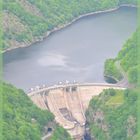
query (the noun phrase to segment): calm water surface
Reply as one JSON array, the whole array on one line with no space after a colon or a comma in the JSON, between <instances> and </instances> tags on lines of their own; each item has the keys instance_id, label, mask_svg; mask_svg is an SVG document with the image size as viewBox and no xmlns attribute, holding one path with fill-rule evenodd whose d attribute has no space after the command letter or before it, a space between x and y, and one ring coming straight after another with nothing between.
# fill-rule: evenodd
<instances>
[{"instance_id":1,"label":"calm water surface","mask_svg":"<svg viewBox=\"0 0 140 140\"><path fill-rule=\"evenodd\" d=\"M47 84L48 85L56 84L60 81L64 81L67 80L71 81L75 80L78 82L104 82L103 72L104 70L104 63L107 58L112 58L117 56L117 54L122 47L125 42L136 29L136 8L122 8L116 11L108 13L89 16L81 19L76 22L70 26L60 31L54 33L42 42L32 45L31 47L13 50L4 54L4 79L9 82L22 89L26 90L37 85Z\"/></svg>"}]
</instances>

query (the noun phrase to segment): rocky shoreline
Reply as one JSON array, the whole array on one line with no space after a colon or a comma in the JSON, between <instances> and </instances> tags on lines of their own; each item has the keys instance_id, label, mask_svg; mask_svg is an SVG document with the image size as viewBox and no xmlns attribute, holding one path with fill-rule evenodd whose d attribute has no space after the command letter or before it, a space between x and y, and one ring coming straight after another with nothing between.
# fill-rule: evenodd
<instances>
[{"instance_id":1,"label":"rocky shoreline","mask_svg":"<svg viewBox=\"0 0 140 140\"><path fill-rule=\"evenodd\" d=\"M69 26L78 20L82 18L87 16L99 14L103 13L107 13L110 12L115 11L122 7L132 7L137 8L137 6L135 5L128 4L124 4L122 5L121 5L117 7L106 10L100 11L92 12L85 14L79 16L75 18L70 22L66 23L68 24L60 25L59 27L55 27L53 30L49 31L47 31L44 35L40 37L40 40L39 38L35 39L31 42L29 42L23 43L21 47L17 46L19 47L16 46L16 47L6 49L1 52L4 53L15 49L29 47L32 45L42 41L47 38L47 37L53 33L62 29Z\"/></svg>"}]
</instances>

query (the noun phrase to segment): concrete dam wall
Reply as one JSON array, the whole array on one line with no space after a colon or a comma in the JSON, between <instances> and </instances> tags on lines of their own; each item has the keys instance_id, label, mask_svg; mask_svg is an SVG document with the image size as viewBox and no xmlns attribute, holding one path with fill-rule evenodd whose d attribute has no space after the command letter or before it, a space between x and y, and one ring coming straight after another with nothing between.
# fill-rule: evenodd
<instances>
[{"instance_id":1,"label":"concrete dam wall","mask_svg":"<svg viewBox=\"0 0 140 140\"><path fill-rule=\"evenodd\" d=\"M55 115L55 119L57 123L58 123L66 129L74 139L80 140L83 136L85 132L85 122L86 124L85 112L88 107L89 103L92 98L93 97L98 95L105 89L113 88L114 89L126 89L124 88L116 85L110 84L99 84L93 83L87 84L73 84L61 85L49 87L47 87L33 91L28 94L32 101L40 108L44 110L49 110Z\"/></svg>"}]
</instances>

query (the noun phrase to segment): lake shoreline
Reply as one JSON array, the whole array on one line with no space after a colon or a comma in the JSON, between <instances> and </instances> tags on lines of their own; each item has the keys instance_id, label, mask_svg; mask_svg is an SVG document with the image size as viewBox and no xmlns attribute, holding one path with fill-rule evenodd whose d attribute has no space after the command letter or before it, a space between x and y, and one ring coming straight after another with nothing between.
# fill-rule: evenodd
<instances>
[{"instance_id":1,"label":"lake shoreline","mask_svg":"<svg viewBox=\"0 0 140 140\"><path fill-rule=\"evenodd\" d=\"M5 49L5 50L1 52L4 53L5 53L13 50L22 48L31 47L33 45L43 41L44 39L48 38L51 34L63 29L71 25L75 22L81 19L82 18L93 15L101 14L106 13L112 12L117 10L122 7L128 7L137 8L137 7L136 5L128 4L124 4L122 5L121 5L117 7L106 10L100 11L92 12L85 14L79 16L75 18L71 21L65 24L58 27L55 27L53 30L49 31L46 32L45 35L41 36L41 38L39 39L34 39L33 41L28 43L28 42L22 45L24 46L20 47L17 47Z\"/></svg>"},{"instance_id":2,"label":"lake shoreline","mask_svg":"<svg viewBox=\"0 0 140 140\"><path fill-rule=\"evenodd\" d=\"M94 16L88 16L77 21L68 27L61 30L57 32L51 34L48 38L41 42L35 44L28 48L21 48L9 51L3 54L4 74L4 80L11 83L17 87L25 90L26 91L32 87L41 86L44 84L48 86L57 84L61 82L65 84L66 80L73 82L75 81L79 83L88 82L104 83L104 63L107 59L116 57L118 52L121 50L123 42L125 42L136 29L136 14L137 8L132 8L124 7L115 11L108 13L99 14ZM80 76L82 72L82 77Z\"/></svg>"}]
</instances>

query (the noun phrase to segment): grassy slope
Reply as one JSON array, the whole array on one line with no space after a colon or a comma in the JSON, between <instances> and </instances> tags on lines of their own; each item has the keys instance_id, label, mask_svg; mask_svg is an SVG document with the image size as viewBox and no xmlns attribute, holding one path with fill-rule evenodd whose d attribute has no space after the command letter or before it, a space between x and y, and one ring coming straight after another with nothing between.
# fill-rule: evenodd
<instances>
[{"instance_id":1,"label":"grassy slope","mask_svg":"<svg viewBox=\"0 0 140 140\"><path fill-rule=\"evenodd\" d=\"M135 4L137 0L120 0L122 1L116 0L99 0L101 1L93 0L58 0L60 1L54 0L27 0L26 2L23 0L20 1L16 0L4 0L3 3L3 7L4 19L3 17L4 41L3 50L10 48L26 46L36 41L44 36L45 32L53 30L56 26L57 27L61 26L69 22L76 17L80 16L79 15L87 13L116 7L121 4L125 3L127 4L131 2L131 3ZM16 20L10 20L11 15L13 19L13 14L15 19ZM17 25L15 26L11 26L11 24ZM7 18L10 19L7 22ZM6 18L5 17L6 15L8 17Z\"/></svg>"}]
</instances>

